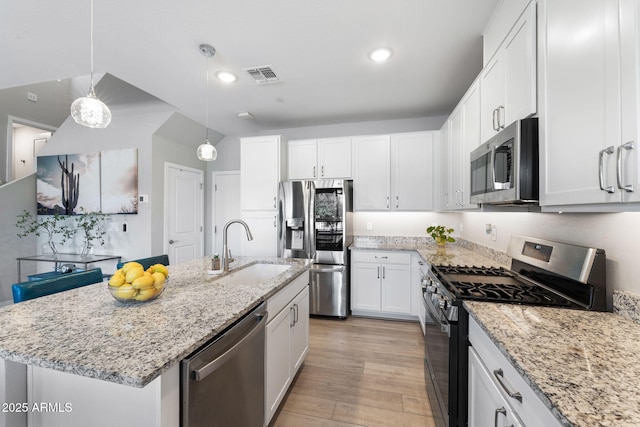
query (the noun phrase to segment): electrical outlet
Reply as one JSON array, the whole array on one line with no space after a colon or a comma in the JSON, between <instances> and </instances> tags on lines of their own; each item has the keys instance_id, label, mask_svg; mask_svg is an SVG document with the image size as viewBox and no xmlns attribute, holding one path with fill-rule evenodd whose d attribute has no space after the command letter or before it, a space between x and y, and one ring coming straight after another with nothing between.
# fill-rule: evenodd
<instances>
[{"instance_id":1,"label":"electrical outlet","mask_svg":"<svg viewBox=\"0 0 640 427\"><path fill-rule=\"evenodd\" d=\"M37 102L37 98L38 98L37 94L36 94L32 92L27 92L27 98L28 100L33 102Z\"/></svg>"},{"instance_id":2,"label":"electrical outlet","mask_svg":"<svg viewBox=\"0 0 640 427\"><path fill-rule=\"evenodd\" d=\"M371 221L367 221L366 226L366 230L370 231L373 230L373 223Z\"/></svg>"},{"instance_id":3,"label":"electrical outlet","mask_svg":"<svg viewBox=\"0 0 640 427\"><path fill-rule=\"evenodd\" d=\"M149 201L149 196L145 194L140 194L139 197L139 203L148 203Z\"/></svg>"},{"instance_id":4,"label":"electrical outlet","mask_svg":"<svg viewBox=\"0 0 640 427\"><path fill-rule=\"evenodd\" d=\"M492 225L491 230L491 239L492 241L496 241L497 239L497 227L496 225Z\"/></svg>"},{"instance_id":5,"label":"electrical outlet","mask_svg":"<svg viewBox=\"0 0 640 427\"><path fill-rule=\"evenodd\" d=\"M486 224L485 227L485 231L486 235L491 235L492 233L492 224Z\"/></svg>"}]
</instances>

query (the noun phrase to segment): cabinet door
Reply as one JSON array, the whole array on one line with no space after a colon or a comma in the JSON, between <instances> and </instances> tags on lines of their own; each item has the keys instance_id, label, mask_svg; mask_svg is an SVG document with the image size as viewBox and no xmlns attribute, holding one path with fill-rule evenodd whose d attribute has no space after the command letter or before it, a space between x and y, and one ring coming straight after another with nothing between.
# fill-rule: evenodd
<instances>
[{"instance_id":1,"label":"cabinet door","mask_svg":"<svg viewBox=\"0 0 640 427\"><path fill-rule=\"evenodd\" d=\"M599 174L599 163L602 171L604 187L615 187L615 148L619 143L620 108L619 87L619 45L617 41L617 2L590 0L544 1L539 2L541 58L541 99L540 123L544 124L540 129L541 189L541 206L607 203L620 200L620 192L610 193L600 189ZM607 147L611 147L611 153L603 152Z\"/></svg>"},{"instance_id":2,"label":"cabinet door","mask_svg":"<svg viewBox=\"0 0 640 427\"><path fill-rule=\"evenodd\" d=\"M241 210L267 210L276 209L277 189L280 178L280 138L276 135L266 137L246 138L241 140Z\"/></svg>"},{"instance_id":3,"label":"cabinet door","mask_svg":"<svg viewBox=\"0 0 640 427\"><path fill-rule=\"evenodd\" d=\"M288 168L288 174L287 176L289 180L316 179L318 177L317 162L317 145L316 140L297 140L295 141L288 141L288 156L287 160Z\"/></svg>"},{"instance_id":4,"label":"cabinet door","mask_svg":"<svg viewBox=\"0 0 640 427\"><path fill-rule=\"evenodd\" d=\"M248 225L253 237L251 241L247 241L246 234L240 225L233 225L230 227L241 227L240 239L242 248L236 248L238 254L245 256L277 256L277 213L274 211L258 212L254 211L241 211L241 217ZM233 256L234 252L234 248L230 248Z\"/></svg>"},{"instance_id":5,"label":"cabinet door","mask_svg":"<svg viewBox=\"0 0 640 427\"><path fill-rule=\"evenodd\" d=\"M398 211L427 211L433 209L433 154L434 132L418 132L417 133L397 134L391 136L392 187L391 209Z\"/></svg>"},{"instance_id":6,"label":"cabinet door","mask_svg":"<svg viewBox=\"0 0 640 427\"><path fill-rule=\"evenodd\" d=\"M385 312L411 314L411 274L410 265L405 265L383 264L381 268L382 283L381 288L381 310Z\"/></svg>"},{"instance_id":7,"label":"cabinet door","mask_svg":"<svg viewBox=\"0 0 640 427\"><path fill-rule=\"evenodd\" d=\"M381 270L380 266L376 264L356 263L351 263L351 308L357 310L380 311L381 305L380 306L381 284Z\"/></svg>"},{"instance_id":8,"label":"cabinet door","mask_svg":"<svg viewBox=\"0 0 640 427\"><path fill-rule=\"evenodd\" d=\"M504 115L502 125L505 127L519 119L528 117L536 112L536 2L532 2L511 31L505 41L503 57L504 61Z\"/></svg>"},{"instance_id":9,"label":"cabinet door","mask_svg":"<svg viewBox=\"0 0 640 427\"><path fill-rule=\"evenodd\" d=\"M439 209L445 211L453 208L451 201L451 160L450 149L451 142L450 133L451 121L449 117L444 123L440 131L439 153L440 155L440 168L439 172L440 180L440 188Z\"/></svg>"},{"instance_id":10,"label":"cabinet door","mask_svg":"<svg viewBox=\"0 0 640 427\"><path fill-rule=\"evenodd\" d=\"M390 210L390 138L387 134L383 136L359 137L353 139L354 171L354 210L370 210L385 211Z\"/></svg>"},{"instance_id":11,"label":"cabinet door","mask_svg":"<svg viewBox=\"0 0 640 427\"><path fill-rule=\"evenodd\" d=\"M623 191L623 202L640 202L640 73L640 3L636 0L620 0L621 74L621 142L623 146L618 148L621 152L622 161L621 180L620 185L629 189Z\"/></svg>"},{"instance_id":12,"label":"cabinet door","mask_svg":"<svg viewBox=\"0 0 640 427\"><path fill-rule=\"evenodd\" d=\"M481 144L481 120L480 116L481 112L481 98L480 85L477 79L466 93L462 101L463 127L463 138L461 154L461 172L460 197L462 205L461 207L467 209L477 208L477 204L470 204L470 153Z\"/></svg>"},{"instance_id":13,"label":"cabinet door","mask_svg":"<svg viewBox=\"0 0 640 427\"><path fill-rule=\"evenodd\" d=\"M474 349L470 346L469 353L468 422L468 427L507 426L522 427L523 424L504 399L499 390L491 378L490 374L484 366Z\"/></svg>"},{"instance_id":14,"label":"cabinet door","mask_svg":"<svg viewBox=\"0 0 640 427\"><path fill-rule=\"evenodd\" d=\"M346 179L352 177L351 138L331 138L318 140L318 176L321 178L342 178Z\"/></svg>"},{"instance_id":15,"label":"cabinet door","mask_svg":"<svg viewBox=\"0 0 640 427\"><path fill-rule=\"evenodd\" d=\"M285 394L292 377L291 371L290 348L290 341L291 337L290 328L290 311L288 306L274 316L266 326L265 373L265 425L269 425L268 424Z\"/></svg>"},{"instance_id":16,"label":"cabinet door","mask_svg":"<svg viewBox=\"0 0 640 427\"><path fill-rule=\"evenodd\" d=\"M292 371L291 375L294 376L302 364L307 353L309 344L309 290L308 286L293 300L291 315L294 317L293 326L291 330L292 335L291 340L291 355Z\"/></svg>"},{"instance_id":17,"label":"cabinet door","mask_svg":"<svg viewBox=\"0 0 640 427\"><path fill-rule=\"evenodd\" d=\"M481 128L482 142L486 141L496 134L500 129L501 117L504 117L504 101L505 97L504 92L504 86L505 70L504 59L502 50L499 50L494 57L481 72L480 79L482 97L481 102Z\"/></svg>"},{"instance_id":18,"label":"cabinet door","mask_svg":"<svg viewBox=\"0 0 640 427\"><path fill-rule=\"evenodd\" d=\"M451 196L451 209L461 209L463 205L462 198L462 181L464 138L464 120L463 109L461 106L453 111L450 117L450 125L449 129L450 135L450 142L449 153L450 159L449 163L450 167L450 172L449 176ZM465 167L469 169L469 163Z\"/></svg>"}]
</instances>

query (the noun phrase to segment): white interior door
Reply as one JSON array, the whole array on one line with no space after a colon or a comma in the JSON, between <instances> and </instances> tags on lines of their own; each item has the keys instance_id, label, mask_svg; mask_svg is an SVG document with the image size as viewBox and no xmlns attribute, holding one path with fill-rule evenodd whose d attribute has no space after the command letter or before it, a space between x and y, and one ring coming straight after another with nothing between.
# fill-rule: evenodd
<instances>
[{"instance_id":1,"label":"white interior door","mask_svg":"<svg viewBox=\"0 0 640 427\"><path fill-rule=\"evenodd\" d=\"M165 218L166 224L165 247L172 265L203 257L203 171L173 164L166 163L165 168L165 190L166 212Z\"/></svg>"},{"instance_id":2,"label":"white interior door","mask_svg":"<svg viewBox=\"0 0 640 427\"><path fill-rule=\"evenodd\" d=\"M214 232L214 240L213 253L217 253L222 256L223 227L229 220L240 218L240 171L232 171L230 172L221 172L213 173L213 181L214 185L213 192ZM244 232L244 228L237 226L229 228L228 239L229 247L239 250L240 246L240 232Z\"/></svg>"}]
</instances>

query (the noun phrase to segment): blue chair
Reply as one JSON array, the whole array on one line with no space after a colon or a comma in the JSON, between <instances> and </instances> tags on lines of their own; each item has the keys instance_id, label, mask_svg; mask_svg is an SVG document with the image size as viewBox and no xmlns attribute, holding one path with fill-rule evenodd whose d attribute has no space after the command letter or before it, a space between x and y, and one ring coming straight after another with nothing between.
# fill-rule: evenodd
<instances>
[{"instance_id":1,"label":"blue chair","mask_svg":"<svg viewBox=\"0 0 640 427\"><path fill-rule=\"evenodd\" d=\"M141 264L145 270L151 266L157 264L161 264L167 266L169 265L169 259L167 253L162 255L156 256L135 260L121 262L117 264L117 269L123 268L121 267L128 262L137 262Z\"/></svg>"},{"instance_id":2,"label":"blue chair","mask_svg":"<svg viewBox=\"0 0 640 427\"><path fill-rule=\"evenodd\" d=\"M90 270L81 272L62 274L52 278L34 281L30 281L14 284L12 286L12 290L14 303L18 303L24 301L80 287L96 283L103 282L103 276L100 267Z\"/></svg>"}]
</instances>

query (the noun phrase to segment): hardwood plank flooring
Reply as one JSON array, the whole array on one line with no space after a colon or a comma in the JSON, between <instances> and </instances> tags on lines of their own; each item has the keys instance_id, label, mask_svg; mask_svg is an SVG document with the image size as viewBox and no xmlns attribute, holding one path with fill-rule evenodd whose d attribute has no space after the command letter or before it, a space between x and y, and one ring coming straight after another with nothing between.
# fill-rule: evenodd
<instances>
[{"instance_id":1,"label":"hardwood plank flooring","mask_svg":"<svg viewBox=\"0 0 640 427\"><path fill-rule=\"evenodd\" d=\"M361 426L381 427L388 426L418 426L435 427L424 383L423 347L424 340L418 323L381 320L351 317L346 320L310 318L310 346L306 359L278 412L274 416L269 427L338 427Z\"/></svg>"}]
</instances>

